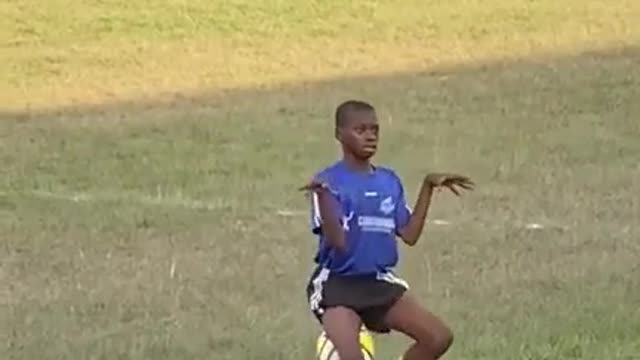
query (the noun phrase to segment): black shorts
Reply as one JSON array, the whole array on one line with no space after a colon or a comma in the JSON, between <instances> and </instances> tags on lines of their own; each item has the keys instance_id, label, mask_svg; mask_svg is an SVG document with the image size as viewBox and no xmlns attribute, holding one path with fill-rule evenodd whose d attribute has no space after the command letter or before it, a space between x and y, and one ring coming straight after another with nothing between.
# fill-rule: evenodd
<instances>
[{"instance_id":1,"label":"black shorts","mask_svg":"<svg viewBox=\"0 0 640 360\"><path fill-rule=\"evenodd\" d=\"M384 318L387 312L404 293L408 288L408 284L403 280L397 277L391 272L387 272L369 275L348 276L333 274L327 269L318 267L313 273L307 287L307 298L312 311L318 321L322 322L322 315L329 307L343 306L351 309L359 315L364 326L371 331L385 334L391 330L384 324Z\"/></svg>"}]
</instances>

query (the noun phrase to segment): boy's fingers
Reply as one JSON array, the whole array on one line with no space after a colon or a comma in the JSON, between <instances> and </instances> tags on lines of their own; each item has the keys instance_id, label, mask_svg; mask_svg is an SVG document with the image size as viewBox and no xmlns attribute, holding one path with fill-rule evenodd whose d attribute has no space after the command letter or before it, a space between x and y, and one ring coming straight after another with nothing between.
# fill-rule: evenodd
<instances>
[{"instance_id":1,"label":"boy's fingers","mask_svg":"<svg viewBox=\"0 0 640 360\"><path fill-rule=\"evenodd\" d=\"M467 190L471 190L475 187L471 184L462 182L461 183L457 183L457 185Z\"/></svg>"},{"instance_id":2,"label":"boy's fingers","mask_svg":"<svg viewBox=\"0 0 640 360\"><path fill-rule=\"evenodd\" d=\"M298 189L300 191L311 191L323 189L327 189L329 188L327 184L325 183L319 183L313 182L309 184L303 186Z\"/></svg>"},{"instance_id":3,"label":"boy's fingers","mask_svg":"<svg viewBox=\"0 0 640 360\"><path fill-rule=\"evenodd\" d=\"M459 175L455 175L457 176L452 177L452 180L454 180L458 182L469 182L471 181L468 177Z\"/></svg>"},{"instance_id":4,"label":"boy's fingers","mask_svg":"<svg viewBox=\"0 0 640 360\"><path fill-rule=\"evenodd\" d=\"M303 186L298 189L302 191L305 190L311 190L318 187L318 185L316 184L311 183Z\"/></svg>"},{"instance_id":5,"label":"boy's fingers","mask_svg":"<svg viewBox=\"0 0 640 360\"><path fill-rule=\"evenodd\" d=\"M452 184L447 186L455 195L460 196L460 195L459 191L454 187L456 186Z\"/></svg>"}]
</instances>

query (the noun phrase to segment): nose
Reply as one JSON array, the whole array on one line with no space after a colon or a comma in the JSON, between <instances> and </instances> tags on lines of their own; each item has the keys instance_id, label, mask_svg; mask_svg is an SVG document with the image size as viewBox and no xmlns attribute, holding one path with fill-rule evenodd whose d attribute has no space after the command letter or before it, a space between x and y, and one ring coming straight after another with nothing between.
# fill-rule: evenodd
<instances>
[{"instance_id":1,"label":"nose","mask_svg":"<svg viewBox=\"0 0 640 360\"><path fill-rule=\"evenodd\" d=\"M374 131L366 131L365 134L364 138L367 142L371 142L376 141L378 137L376 132Z\"/></svg>"},{"instance_id":2,"label":"nose","mask_svg":"<svg viewBox=\"0 0 640 360\"><path fill-rule=\"evenodd\" d=\"M376 140L378 140L376 136L372 136L370 137L366 137L364 141L365 145L370 146L376 146L378 141Z\"/></svg>"}]
</instances>

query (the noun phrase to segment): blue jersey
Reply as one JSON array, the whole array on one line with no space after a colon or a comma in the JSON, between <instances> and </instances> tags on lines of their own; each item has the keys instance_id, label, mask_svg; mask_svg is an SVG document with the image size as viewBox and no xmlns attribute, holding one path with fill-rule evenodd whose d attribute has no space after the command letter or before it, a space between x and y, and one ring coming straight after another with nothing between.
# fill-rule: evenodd
<instances>
[{"instance_id":1,"label":"blue jersey","mask_svg":"<svg viewBox=\"0 0 640 360\"><path fill-rule=\"evenodd\" d=\"M336 199L337 208L333 210L341 220L341 224L346 236L347 250L343 255L329 246L321 231L322 218L319 211L317 195L313 195L311 210L311 219L312 231L319 237L319 245L315 260L320 265L333 273L347 275L374 274L391 270L398 263L398 246L397 239L398 231L408 223L411 213L406 203L402 180L390 169L376 166L372 172L367 173L351 170L342 160L319 172L315 177L329 184L332 196Z\"/></svg>"}]
</instances>

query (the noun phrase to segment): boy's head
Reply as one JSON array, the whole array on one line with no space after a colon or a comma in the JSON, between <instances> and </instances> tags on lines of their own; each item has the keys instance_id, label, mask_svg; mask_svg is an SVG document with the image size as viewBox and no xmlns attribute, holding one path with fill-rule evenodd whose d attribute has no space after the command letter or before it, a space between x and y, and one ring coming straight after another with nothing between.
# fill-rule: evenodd
<instances>
[{"instance_id":1,"label":"boy's head","mask_svg":"<svg viewBox=\"0 0 640 360\"><path fill-rule=\"evenodd\" d=\"M375 110L373 106L365 102L356 100L348 100L339 105L336 110L335 117L335 134L336 138L341 144L346 155L351 155L360 160L367 160L376 154L379 135L379 126Z\"/></svg>"}]
</instances>

